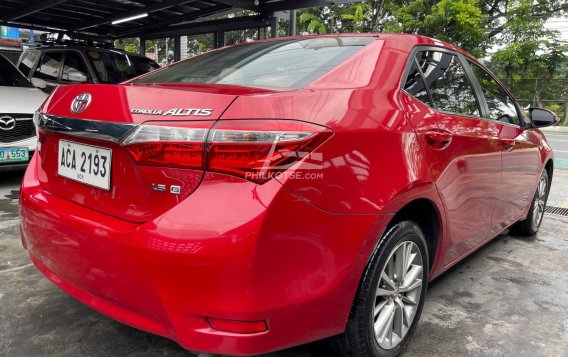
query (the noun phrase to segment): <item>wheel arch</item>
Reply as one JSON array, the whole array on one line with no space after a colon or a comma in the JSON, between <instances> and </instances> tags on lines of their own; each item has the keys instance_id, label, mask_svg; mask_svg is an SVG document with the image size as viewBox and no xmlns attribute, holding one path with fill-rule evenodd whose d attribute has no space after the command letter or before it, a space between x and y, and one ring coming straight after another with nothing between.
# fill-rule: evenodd
<instances>
[{"instance_id":1,"label":"wheel arch","mask_svg":"<svg viewBox=\"0 0 568 357\"><path fill-rule=\"evenodd\" d=\"M544 168L547 172L548 176L549 186L550 188L550 183L551 185L553 175L554 167L553 159L551 158L549 158L545 164Z\"/></svg>"},{"instance_id":2,"label":"wheel arch","mask_svg":"<svg viewBox=\"0 0 568 357\"><path fill-rule=\"evenodd\" d=\"M418 198L409 202L400 209L393 217L387 226L386 231L397 223L406 220L415 222L421 229L425 236L427 244L428 251L429 269L431 273L440 251L442 238L443 226L442 215L436 204L431 200L427 198Z\"/></svg>"}]
</instances>

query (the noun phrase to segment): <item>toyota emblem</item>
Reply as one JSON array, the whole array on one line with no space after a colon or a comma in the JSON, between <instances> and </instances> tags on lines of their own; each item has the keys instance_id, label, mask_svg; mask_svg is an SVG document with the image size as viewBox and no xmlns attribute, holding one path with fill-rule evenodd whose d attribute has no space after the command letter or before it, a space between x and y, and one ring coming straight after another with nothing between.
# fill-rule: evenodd
<instances>
[{"instance_id":1,"label":"toyota emblem","mask_svg":"<svg viewBox=\"0 0 568 357\"><path fill-rule=\"evenodd\" d=\"M0 130L7 131L14 129L16 126L16 121L14 118L7 116L2 116L4 117L0 117Z\"/></svg>"},{"instance_id":2,"label":"toyota emblem","mask_svg":"<svg viewBox=\"0 0 568 357\"><path fill-rule=\"evenodd\" d=\"M91 95L87 91L76 96L74 100L72 101L71 106L71 112L77 114L84 112L88 107L89 106L91 101Z\"/></svg>"}]
</instances>

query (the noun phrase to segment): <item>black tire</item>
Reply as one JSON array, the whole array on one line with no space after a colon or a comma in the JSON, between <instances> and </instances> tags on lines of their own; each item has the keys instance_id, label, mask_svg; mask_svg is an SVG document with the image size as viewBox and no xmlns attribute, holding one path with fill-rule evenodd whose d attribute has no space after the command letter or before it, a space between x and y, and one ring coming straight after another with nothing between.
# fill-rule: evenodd
<instances>
[{"instance_id":1,"label":"black tire","mask_svg":"<svg viewBox=\"0 0 568 357\"><path fill-rule=\"evenodd\" d=\"M550 187L550 183L547 170L545 169L542 173L538 184L526 219L517 222L510 228L510 232L514 235L527 236L533 236L538 232L543 218ZM535 209L535 205L540 205L542 212L538 216L534 214ZM546 185L542 194L544 195L539 197L540 185L542 181Z\"/></svg>"},{"instance_id":2,"label":"black tire","mask_svg":"<svg viewBox=\"0 0 568 357\"><path fill-rule=\"evenodd\" d=\"M362 357L387 357L399 356L407 346L415 330L422 311L427 286L429 270L429 260L426 241L423 233L418 225L411 221L402 221L389 228L379 241L365 270L356 295L346 329L345 333L336 337L333 343L335 349L341 356ZM376 295L378 284L385 282L381 276L384 269L395 270L395 262L387 268L387 262L392 258L397 259L395 252L401 247L403 242L412 242L413 244L406 243L405 247L411 247L412 252L420 251L420 263L423 267L417 278L421 277L422 285L412 290L411 294L419 294L412 322L408 326L403 338L395 345L385 349L379 345L379 337L375 337L375 318L378 323L381 312L376 318L373 312L377 308L374 304L386 303L389 298L393 306L397 306L394 301L402 301L409 296L410 292L399 293L398 286L396 290L397 296L389 297ZM395 321L390 320L384 325L394 327ZM408 266L415 267L413 259ZM391 332L391 341L395 340ZM403 312L395 307L395 311ZM402 315L398 315L400 319L404 319ZM405 274L411 274L409 269ZM401 284L400 289L404 289Z\"/></svg>"}]
</instances>

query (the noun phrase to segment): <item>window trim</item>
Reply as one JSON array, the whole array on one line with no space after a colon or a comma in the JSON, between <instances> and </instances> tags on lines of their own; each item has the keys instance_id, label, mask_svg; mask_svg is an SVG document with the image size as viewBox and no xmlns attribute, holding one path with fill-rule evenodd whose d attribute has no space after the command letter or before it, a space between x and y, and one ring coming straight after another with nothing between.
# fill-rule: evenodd
<instances>
[{"instance_id":1,"label":"window trim","mask_svg":"<svg viewBox=\"0 0 568 357\"><path fill-rule=\"evenodd\" d=\"M467 56L455 50L441 46L433 45L415 45L410 53L399 84L399 89L410 96L416 98L404 89L404 85L410 72L412 65L416 58L416 53L420 51L437 51L455 55L458 59L464 70L472 86L473 91L479 106L480 116L470 115L458 113L443 111L433 106L433 103L423 103L436 112L451 115L456 115L462 117L466 117L491 121L491 122L514 127L526 129L530 128L525 116L519 105L510 92L493 73L471 56ZM480 85L469 64L468 60L478 65L491 75L511 99L520 115L521 126L514 124L496 121L488 117L489 113L488 106ZM423 79L427 88L430 100L432 101L428 83Z\"/></svg>"},{"instance_id":2,"label":"window trim","mask_svg":"<svg viewBox=\"0 0 568 357\"><path fill-rule=\"evenodd\" d=\"M415 56L414 55L412 59L409 63L408 72L404 80L401 84L403 91L411 96L416 99L434 109L433 102L433 97L432 99L430 88L424 77L424 74ZM409 76L412 66L416 66L418 73L423 84L428 98L428 103L424 102L408 92L404 87L408 79L408 74Z\"/></svg>"}]
</instances>

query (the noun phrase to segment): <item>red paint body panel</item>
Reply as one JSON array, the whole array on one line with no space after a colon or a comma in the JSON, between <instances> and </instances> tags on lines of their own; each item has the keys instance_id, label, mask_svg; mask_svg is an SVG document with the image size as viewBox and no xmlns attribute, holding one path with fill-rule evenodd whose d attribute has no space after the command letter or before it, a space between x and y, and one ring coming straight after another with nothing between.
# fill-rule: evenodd
<instances>
[{"instance_id":1,"label":"red paint body panel","mask_svg":"<svg viewBox=\"0 0 568 357\"><path fill-rule=\"evenodd\" d=\"M527 213L538 178L552 153L540 131L512 127L487 120L439 113L398 89L411 51L417 45L440 46L468 54L440 41L412 35L378 35L378 39L309 85L301 89L281 90L205 84L162 84L82 85L59 87L40 109L48 115L136 125L181 120L183 126L205 129L230 127L237 120L262 121L262 128L270 127L270 121L294 120L321 126L333 132L309 157L303 157L277 177L260 184L234 176L201 170L138 165L120 143L53 132L42 136L41 148L31 161L20 190L22 240L36 266L57 285L86 304L124 323L173 339L187 349L230 355L256 355L343 333L363 270L378 240L397 212L416 199L429 201L439 217L437 252L431 252L431 280ZM99 190L57 175L57 144L62 139L113 149L111 191ZM217 331L208 324L208 318L236 321L266 322L267 332L242 334ZM132 114L133 109L162 110L173 108L211 108L212 115L179 117ZM85 112L76 115L69 110L74 97L88 91L94 99ZM152 190L152 183L177 184L184 188L179 196ZM515 142L513 149L505 151L502 142ZM450 142L436 147L450 132Z\"/></svg>"},{"instance_id":2,"label":"red paint body panel","mask_svg":"<svg viewBox=\"0 0 568 357\"><path fill-rule=\"evenodd\" d=\"M445 266L469 251L492 233L492 218L500 183L501 161L501 143L499 142L497 126L494 122L473 117L464 117L435 112L422 103L403 92L401 95L410 121L416 130L426 161L430 163L430 172L444 203L449 229L449 245L453 248L446 251L442 258ZM444 150L433 148L427 142L427 134L437 130L446 130L452 133L451 141ZM469 216L463 212L470 212Z\"/></svg>"},{"instance_id":3,"label":"red paint body panel","mask_svg":"<svg viewBox=\"0 0 568 357\"><path fill-rule=\"evenodd\" d=\"M60 198L43 190L34 168L26 173L22 195L22 237L34 262L56 284L83 302L125 323L174 339L188 349L241 355L256 354L340 333L350 312L351 302L344 297L356 289L365 264L377 237L392 215L340 215L326 213L295 197L274 180L261 186L236 178L219 174L207 174L195 193L164 215L144 224L129 223L113 218ZM255 335L241 336L212 330L207 324L206 317L242 320L267 320L269 332ZM287 207L284 220L281 207ZM75 212L62 216L56 212ZM217 198L211 203L212 193Z\"/></svg>"},{"instance_id":4,"label":"red paint body panel","mask_svg":"<svg viewBox=\"0 0 568 357\"><path fill-rule=\"evenodd\" d=\"M55 92L44 104L40 110L45 113L65 117L137 124L153 120L172 120L171 116L131 114L131 109L163 110L165 108L212 108L212 115L207 117L192 115L182 118L186 120L209 120L218 118L237 96L233 94L210 93L205 86L138 86L89 84L58 87ZM105 100L93 101L84 112L77 114L70 111L72 101L79 93L88 92L94 97L104 98Z\"/></svg>"}]
</instances>

